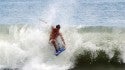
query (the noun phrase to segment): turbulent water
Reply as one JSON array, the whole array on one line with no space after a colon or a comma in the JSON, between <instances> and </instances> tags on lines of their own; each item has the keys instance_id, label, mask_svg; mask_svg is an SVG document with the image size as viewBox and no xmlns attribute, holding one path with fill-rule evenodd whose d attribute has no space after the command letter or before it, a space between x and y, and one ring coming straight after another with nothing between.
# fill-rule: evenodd
<instances>
[{"instance_id":1,"label":"turbulent water","mask_svg":"<svg viewBox=\"0 0 125 70\"><path fill-rule=\"evenodd\" d=\"M66 42L66 50L58 56L55 56L54 53L54 47L47 41L49 40L50 26L46 25L36 25L32 24L34 25L0 25L1 30L0 31L0 68L3 69L25 70L67 70L78 66L86 63L86 64L90 63L90 64L94 63L97 64L100 59L97 59L105 55L106 57L103 58L102 61L108 58L108 62L114 58L115 59L114 55L115 57L115 54L117 58L115 62L122 63L124 64L125 62L125 33L124 28L110 27L105 27L99 26L95 27L95 26L80 27L78 26L70 27L66 25L62 26L61 31L63 35ZM88 58L90 58L90 62L87 62ZM101 52L102 54L103 55L99 56ZM117 51L120 54L116 54ZM96 60L96 61L92 61L92 60ZM87 54L85 53L88 52ZM82 62L83 60L83 64Z\"/></svg>"}]
</instances>

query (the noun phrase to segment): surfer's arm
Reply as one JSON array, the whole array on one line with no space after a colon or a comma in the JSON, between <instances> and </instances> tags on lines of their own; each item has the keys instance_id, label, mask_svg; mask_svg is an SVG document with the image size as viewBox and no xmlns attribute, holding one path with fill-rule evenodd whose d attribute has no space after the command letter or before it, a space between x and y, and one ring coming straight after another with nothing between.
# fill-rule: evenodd
<instances>
[{"instance_id":1,"label":"surfer's arm","mask_svg":"<svg viewBox=\"0 0 125 70\"><path fill-rule=\"evenodd\" d=\"M52 31L54 28L54 26L51 26L51 31L49 41L52 39Z\"/></svg>"},{"instance_id":2,"label":"surfer's arm","mask_svg":"<svg viewBox=\"0 0 125 70\"><path fill-rule=\"evenodd\" d=\"M50 34L49 42L52 38L52 34Z\"/></svg>"},{"instance_id":3,"label":"surfer's arm","mask_svg":"<svg viewBox=\"0 0 125 70\"><path fill-rule=\"evenodd\" d=\"M65 46L65 42L63 37L61 33L60 32L60 36Z\"/></svg>"}]
</instances>

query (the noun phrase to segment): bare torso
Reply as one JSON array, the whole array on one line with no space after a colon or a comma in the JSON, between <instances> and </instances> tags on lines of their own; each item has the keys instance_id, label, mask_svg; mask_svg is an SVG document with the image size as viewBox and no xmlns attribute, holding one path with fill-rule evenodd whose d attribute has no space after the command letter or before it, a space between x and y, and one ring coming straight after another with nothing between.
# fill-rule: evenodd
<instances>
[{"instance_id":1,"label":"bare torso","mask_svg":"<svg viewBox=\"0 0 125 70\"><path fill-rule=\"evenodd\" d=\"M54 28L53 27L51 34L50 35L50 39L56 39L60 34L58 29Z\"/></svg>"}]
</instances>

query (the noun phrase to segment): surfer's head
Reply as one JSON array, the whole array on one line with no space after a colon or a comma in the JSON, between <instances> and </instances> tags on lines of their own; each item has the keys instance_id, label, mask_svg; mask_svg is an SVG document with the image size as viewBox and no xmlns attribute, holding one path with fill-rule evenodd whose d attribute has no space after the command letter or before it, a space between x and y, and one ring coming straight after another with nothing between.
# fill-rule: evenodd
<instances>
[{"instance_id":1,"label":"surfer's head","mask_svg":"<svg viewBox=\"0 0 125 70\"><path fill-rule=\"evenodd\" d=\"M55 26L57 27L55 28L60 29L60 25L59 24Z\"/></svg>"}]
</instances>

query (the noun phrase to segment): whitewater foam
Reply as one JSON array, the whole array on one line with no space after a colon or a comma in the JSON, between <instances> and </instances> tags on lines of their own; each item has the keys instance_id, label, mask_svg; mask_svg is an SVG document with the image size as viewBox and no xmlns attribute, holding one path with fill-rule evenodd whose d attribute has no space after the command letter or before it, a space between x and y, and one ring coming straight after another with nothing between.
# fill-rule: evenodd
<instances>
[{"instance_id":1,"label":"whitewater foam","mask_svg":"<svg viewBox=\"0 0 125 70\"><path fill-rule=\"evenodd\" d=\"M61 31L63 35L66 42L66 50L58 56L58 57L54 55L54 47L50 44L49 43L49 33L51 28L50 27L52 26L49 26L45 24L46 25L37 26L39 25L25 25L21 27L15 26L11 26L9 31L9 37L10 39L0 41L0 65L2 65L6 67L14 68L18 68L22 70L50 70L54 69L61 70L66 70L71 68L74 67L75 60L79 54L83 54L85 53L84 50L90 51L94 58L97 57L97 51L100 50L104 50L109 57L112 58L114 55L114 51L112 50L116 49L120 51L122 55L119 57L124 61L125 61L124 46L124 40L123 38L124 34L117 34L117 36L113 33L99 33L83 32L79 32L77 27L62 26ZM119 36L120 38L119 40Z\"/></svg>"}]
</instances>

